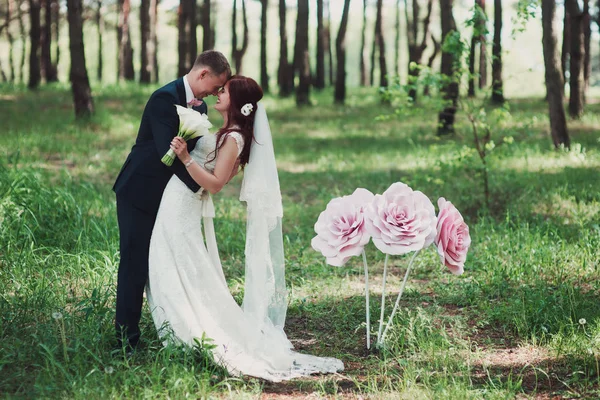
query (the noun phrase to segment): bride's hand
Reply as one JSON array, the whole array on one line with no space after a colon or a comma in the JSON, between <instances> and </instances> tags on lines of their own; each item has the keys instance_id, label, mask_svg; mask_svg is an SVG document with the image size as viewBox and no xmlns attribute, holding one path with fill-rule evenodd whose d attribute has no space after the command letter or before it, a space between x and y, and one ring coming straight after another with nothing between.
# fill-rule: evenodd
<instances>
[{"instance_id":1,"label":"bride's hand","mask_svg":"<svg viewBox=\"0 0 600 400\"><path fill-rule=\"evenodd\" d=\"M184 139L178 136L173 138L170 147L175 153L180 160L185 164L190 158L189 153L187 149L187 145Z\"/></svg>"}]
</instances>

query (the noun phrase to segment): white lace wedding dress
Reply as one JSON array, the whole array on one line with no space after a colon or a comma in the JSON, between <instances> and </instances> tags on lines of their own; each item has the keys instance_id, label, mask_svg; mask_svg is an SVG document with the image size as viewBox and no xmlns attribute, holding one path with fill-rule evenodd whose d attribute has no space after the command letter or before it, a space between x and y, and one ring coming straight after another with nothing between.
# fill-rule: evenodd
<instances>
[{"instance_id":1,"label":"white lace wedding dress","mask_svg":"<svg viewBox=\"0 0 600 400\"><path fill-rule=\"evenodd\" d=\"M212 219L215 215L213 203L209 193L200 189L199 193L193 193L174 175L164 191L151 239L149 255L149 283L147 289L147 296L153 319L161 337L165 339L190 345L204 336L211 339L216 346L213 350L215 360L221 364L233 375L243 374L273 381L280 381L316 373L330 373L343 370L343 364L339 359L300 354L292 350L292 345L281 328L262 324L241 308L230 294L219 258ZM214 170L215 160L205 164L207 159L211 159L216 143L216 135L207 135L200 139L191 155L196 162L210 170ZM233 131L230 135L236 140L240 153L243 146L243 137L238 133Z\"/></svg>"}]
</instances>

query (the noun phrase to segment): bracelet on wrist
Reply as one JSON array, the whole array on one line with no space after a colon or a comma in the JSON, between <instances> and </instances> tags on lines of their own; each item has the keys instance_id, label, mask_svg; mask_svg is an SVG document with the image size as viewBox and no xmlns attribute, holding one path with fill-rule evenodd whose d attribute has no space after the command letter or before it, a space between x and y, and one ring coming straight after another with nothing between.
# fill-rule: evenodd
<instances>
[{"instance_id":1,"label":"bracelet on wrist","mask_svg":"<svg viewBox=\"0 0 600 400\"><path fill-rule=\"evenodd\" d=\"M194 161L191 157L190 160L186 162L185 163L184 165L187 169Z\"/></svg>"}]
</instances>

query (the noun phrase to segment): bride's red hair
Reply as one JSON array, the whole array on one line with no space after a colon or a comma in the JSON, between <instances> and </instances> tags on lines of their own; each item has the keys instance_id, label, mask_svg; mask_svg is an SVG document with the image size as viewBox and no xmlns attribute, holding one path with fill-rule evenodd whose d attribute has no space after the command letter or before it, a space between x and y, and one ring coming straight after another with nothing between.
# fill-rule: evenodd
<instances>
[{"instance_id":1,"label":"bride's red hair","mask_svg":"<svg viewBox=\"0 0 600 400\"><path fill-rule=\"evenodd\" d=\"M240 155L240 164L242 167L248 162L251 144L254 138L253 131L254 121L259 101L263 98L263 90L254 79L239 75L234 75L226 83L229 93L229 98L230 104L227 113L227 119L228 123L217 132L217 148L221 148L223 138L227 133L236 131L240 133L244 139L244 147ZM248 116L243 115L241 111L242 107L247 104L252 104L252 110Z\"/></svg>"}]
</instances>

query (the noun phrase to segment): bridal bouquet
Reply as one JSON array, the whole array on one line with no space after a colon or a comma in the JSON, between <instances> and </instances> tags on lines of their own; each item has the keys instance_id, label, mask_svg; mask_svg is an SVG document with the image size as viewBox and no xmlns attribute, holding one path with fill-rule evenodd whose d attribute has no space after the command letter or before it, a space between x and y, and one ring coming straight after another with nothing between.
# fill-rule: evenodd
<instances>
[{"instance_id":1,"label":"bridal bouquet","mask_svg":"<svg viewBox=\"0 0 600 400\"><path fill-rule=\"evenodd\" d=\"M332 199L319 217L315 225L317 236L312 239L311 246L324 255L328 264L335 266L343 266L351 257L362 254L365 273L365 288L367 339L367 348L370 348L370 331L368 269L364 248L371 239L378 250L386 254L384 265L381 309L377 345L382 345L388 328L397 309L410 271L415 258L420 251L435 243L441 262L454 274L461 275L464 271L464 265L471 240L468 227L456 207L442 197L438 201L439 212L436 218L434 206L426 195L419 191L415 191L402 182L395 182L382 194L374 195L366 189L359 188L351 195ZM387 267L389 255L401 255L414 252L401 285L397 299L384 332L383 327L385 290Z\"/></svg>"},{"instance_id":2,"label":"bridal bouquet","mask_svg":"<svg viewBox=\"0 0 600 400\"><path fill-rule=\"evenodd\" d=\"M212 124L210 123L206 114L202 114L194 110L179 105L175 105L180 120L179 129L177 136L182 137L185 141L208 134ZM161 160L165 165L170 166L172 165L176 155L172 149L168 149L170 150L163 156Z\"/></svg>"}]
</instances>

